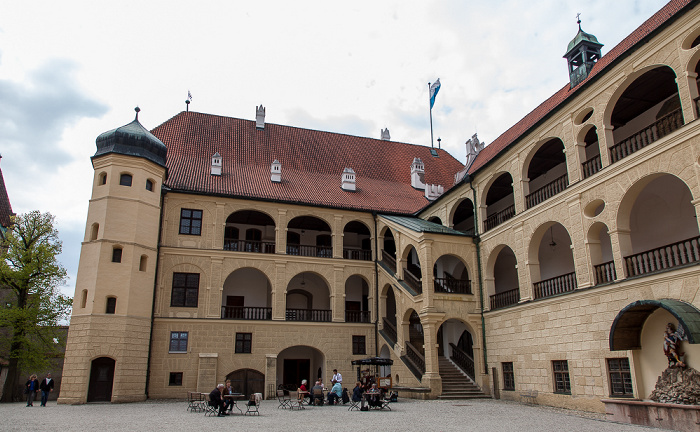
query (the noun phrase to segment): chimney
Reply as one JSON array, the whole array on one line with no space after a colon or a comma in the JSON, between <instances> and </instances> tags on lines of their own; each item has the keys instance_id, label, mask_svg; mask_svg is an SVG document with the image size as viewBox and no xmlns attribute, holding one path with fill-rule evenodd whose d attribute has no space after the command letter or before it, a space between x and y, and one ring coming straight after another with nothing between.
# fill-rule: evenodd
<instances>
[{"instance_id":1,"label":"chimney","mask_svg":"<svg viewBox=\"0 0 700 432\"><path fill-rule=\"evenodd\" d=\"M388 128L381 130L381 140L391 140L390 134Z\"/></svg>"},{"instance_id":2,"label":"chimney","mask_svg":"<svg viewBox=\"0 0 700 432\"><path fill-rule=\"evenodd\" d=\"M425 190L424 169L424 164L420 158L414 158L413 162L411 166L411 186L419 190Z\"/></svg>"},{"instance_id":3,"label":"chimney","mask_svg":"<svg viewBox=\"0 0 700 432\"><path fill-rule=\"evenodd\" d=\"M263 130L265 125L265 109L262 105L262 104L258 107L256 107L256 129Z\"/></svg>"},{"instance_id":4,"label":"chimney","mask_svg":"<svg viewBox=\"0 0 700 432\"><path fill-rule=\"evenodd\" d=\"M341 188L346 191L356 191L356 174L352 168L345 168L342 175Z\"/></svg>"},{"instance_id":5,"label":"chimney","mask_svg":"<svg viewBox=\"0 0 700 432\"><path fill-rule=\"evenodd\" d=\"M280 183L281 181L281 163L276 159L272 162L271 167L271 181L273 182Z\"/></svg>"},{"instance_id":6,"label":"chimney","mask_svg":"<svg viewBox=\"0 0 700 432\"><path fill-rule=\"evenodd\" d=\"M212 156L211 170L211 174L214 175L221 176L222 170L222 159L221 155L217 152Z\"/></svg>"},{"instance_id":7,"label":"chimney","mask_svg":"<svg viewBox=\"0 0 700 432\"><path fill-rule=\"evenodd\" d=\"M436 199L441 195L444 193L444 189L442 185L438 185L428 184L430 185L426 185L425 192L425 196L428 200L432 201Z\"/></svg>"}]
</instances>

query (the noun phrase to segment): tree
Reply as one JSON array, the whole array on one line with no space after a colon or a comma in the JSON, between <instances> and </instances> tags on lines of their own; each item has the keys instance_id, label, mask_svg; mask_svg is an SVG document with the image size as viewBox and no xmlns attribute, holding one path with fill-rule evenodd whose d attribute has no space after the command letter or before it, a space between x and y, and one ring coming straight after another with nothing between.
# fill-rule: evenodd
<instances>
[{"instance_id":1,"label":"tree","mask_svg":"<svg viewBox=\"0 0 700 432\"><path fill-rule=\"evenodd\" d=\"M62 244L54 227L54 218L51 214L34 211L11 218L12 224L2 237L0 245L0 286L3 292L0 308L0 331L7 337L0 337L0 352L6 353L9 361L7 378L3 390L2 402L18 400L18 374L23 370L40 370L49 366L53 358L61 354L58 329L59 322L67 320L71 309L72 300L60 293L59 288L66 280L66 271L57 260L62 248Z\"/></svg>"}]
</instances>

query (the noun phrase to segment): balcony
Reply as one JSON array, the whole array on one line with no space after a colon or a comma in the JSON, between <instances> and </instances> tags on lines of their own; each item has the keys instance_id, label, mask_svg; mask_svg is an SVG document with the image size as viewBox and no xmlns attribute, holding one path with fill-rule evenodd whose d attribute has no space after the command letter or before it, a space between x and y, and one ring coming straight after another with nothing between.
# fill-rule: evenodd
<instances>
[{"instance_id":1,"label":"balcony","mask_svg":"<svg viewBox=\"0 0 700 432\"><path fill-rule=\"evenodd\" d=\"M332 258L333 256L333 252L332 247L328 246L305 245L295 244L288 244L286 250L287 255L302 256L313 257Z\"/></svg>"},{"instance_id":2,"label":"balcony","mask_svg":"<svg viewBox=\"0 0 700 432\"><path fill-rule=\"evenodd\" d=\"M434 289L436 293L443 293L466 294L472 294L471 288L471 284L470 280L466 280L450 278L434 278Z\"/></svg>"},{"instance_id":3,"label":"balcony","mask_svg":"<svg viewBox=\"0 0 700 432\"><path fill-rule=\"evenodd\" d=\"M629 256L624 258L628 277L642 275L694 263L700 261L700 237L695 237L679 242L670 244Z\"/></svg>"},{"instance_id":4,"label":"balcony","mask_svg":"<svg viewBox=\"0 0 700 432\"><path fill-rule=\"evenodd\" d=\"M663 117L640 131L616 144L610 148L610 162L614 163L626 157L669 134L683 126L683 121L682 110L679 108Z\"/></svg>"},{"instance_id":5,"label":"balcony","mask_svg":"<svg viewBox=\"0 0 700 432\"><path fill-rule=\"evenodd\" d=\"M242 240L224 239L224 250L232 251L273 254L275 253L275 243L271 242L248 240Z\"/></svg>"},{"instance_id":6,"label":"balcony","mask_svg":"<svg viewBox=\"0 0 700 432\"><path fill-rule=\"evenodd\" d=\"M321 322L332 322L332 310L300 309L286 309L286 320L289 321Z\"/></svg>"},{"instance_id":7,"label":"balcony","mask_svg":"<svg viewBox=\"0 0 700 432\"><path fill-rule=\"evenodd\" d=\"M222 312L221 319L248 320L272 320L272 307L244 307L222 306Z\"/></svg>"},{"instance_id":8,"label":"balcony","mask_svg":"<svg viewBox=\"0 0 700 432\"><path fill-rule=\"evenodd\" d=\"M533 192L526 197L526 205L528 209L550 198L566 189L568 185L568 175L564 173L564 175L556 179Z\"/></svg>"},{"instance_id":9,"label":"balcony","mask_svg":"<svg viewBox=\"0 0 700 432\"><path fill-rule=\"evenodd\" d=\"M596 155L591 158L583 163L582 164L582 170L584 179L589 177L598 172L602 169L602 165L600 155Z\"/></svg>"},{"instance_id":10,"label":"balcony","mask_svg":"<svg viewBox=\"0 0 700 432\"><path fill-rule=\"evenodd\" d=\"M489 230L501 224L506 221L515 216L515 208L514 204L492 215L487 217L485 221L486 230Z\"/></svg>"},{"instance_id":11,"label":"balcony","mask_svg":"<svg viewBox=\"0 0 700 432\"><path fill-rule=\"evenodd\" d=\"M616 278L616 273L615 266L613 260L605 263L594 266L595 284L600 285L606 283L613 282Z\"/></svg>"},{"instance_id":12,"label":"balcony","mask_svg":"<svg viewBox=\"0 0 700 432\"><path fill-rule=\"evenodd\" d=\"M372 255L371 250L367 250L352 248L343 248L343 258L346 259L353 260L372 261Z\"/></svg>"},{"instance_id":13,"label":"balcony","mask_svg":"<svg viewBox=\"0 0 700 432\"><path fill-rule=\"evenodd\" d=\"M371 315L370 311L345 311L345 321L351 323L370 323L370 319Z\"/></svg>"},{"instance_id":14,"label":"balcony","mask_svg":"<svg viewBox=\"0 0 700 432\"><path fill-rule=\"evenodd\" d=\"M490 309L492 310L516 304L519 302L519 287L514 289L495 294L490 296Z\"/></svg>"},{"instance_id":15,"label":"balcony","mask_svg":"<svg viewBox=\"0 0 700 432\"><path fill-rule=\"evenodd\" d=\"M566 274L538 282L533 284L534 288L534 294L535 298L543 298L552 296L563 293L572 291L576 289L577 285L575 272Z\"/></svg>"}]
</instances>

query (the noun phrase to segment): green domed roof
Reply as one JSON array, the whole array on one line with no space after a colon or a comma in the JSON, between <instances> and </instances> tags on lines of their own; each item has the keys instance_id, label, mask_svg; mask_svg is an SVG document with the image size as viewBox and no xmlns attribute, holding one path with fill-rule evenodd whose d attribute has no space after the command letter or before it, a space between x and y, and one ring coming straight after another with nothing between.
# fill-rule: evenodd
<instances>
[{"instance_id":1,"label":"green domed roof","mask_svg":"<svg viewBox=\"0 0 700 432\"><path fill-rule=\"evenodd\" d=\"M98 136L96 140L97 151L93 157L110 153L114 153L145 158L161 166L165 166L167 151L165 144L142 126L138 120L138 113L140 110L137 106L136 111L136 118L130 123L120 127L103 133Z\"/></svg>"},{"instance_id":2,"label":"green domed roof","mask_svg":"<svg viewBox=\"0 0 700 432\"><path fill-rule=\"evenodd\" d=\"M568 45L566 53L568 54L570 52L578 45L583 42L588 42L589 44L596 45L602 47L604 44L599 43L597 39L594 35L582 31L579 26L579 31L575 37Z\"/></svg>"}]
</instances>

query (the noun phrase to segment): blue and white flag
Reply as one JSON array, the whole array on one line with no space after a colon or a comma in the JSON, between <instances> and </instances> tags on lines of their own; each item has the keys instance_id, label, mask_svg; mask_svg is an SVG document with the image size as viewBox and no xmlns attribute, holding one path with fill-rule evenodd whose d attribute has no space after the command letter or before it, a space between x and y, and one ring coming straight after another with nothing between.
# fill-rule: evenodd
<instances>
[{"instance_id":1,"label":"blue and white flag","mask_svg":"<svg viewBox=\"0 0 700 432\"><path fill-rule=\"evenodd\" d=\"M188 89L188 95L187 100L192 101L193 99L190 91Z\"/></svg>"},{"instance_id":2,"label":"blue and white flag","mask_svg":"<svg viewBox=\"0 0 700 432\"><path fill-rule=\"evenodd\" d=\"M430 95L430 109L432 109L434 105L435 101L435 99L439 91L441 85L440 82L439 77L430 87L429 93Z\"/></svg>"}]
</instances>

